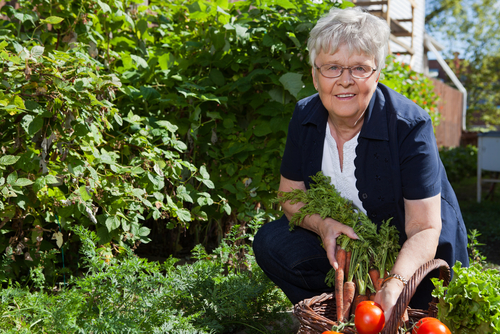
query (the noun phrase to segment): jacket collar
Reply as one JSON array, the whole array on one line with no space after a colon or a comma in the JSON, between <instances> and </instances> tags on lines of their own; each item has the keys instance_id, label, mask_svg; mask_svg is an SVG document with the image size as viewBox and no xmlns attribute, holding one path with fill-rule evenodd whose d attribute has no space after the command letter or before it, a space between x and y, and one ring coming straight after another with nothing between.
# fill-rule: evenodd
<instances>
[{"instance_id":1,"label":"jacket collar","mask_svg":"<svg viewBox=\"0 0 500 334\"><path fill-rule=\"evenodd\" d=\"M388 135L387 118L387 109L386 100L381 88L386 88L384 85L379 83L374 93L367 109L364 121L360 134L361 137L378 140L383 140L388 141L389 137Z\"/></svg>"}]
</instances>

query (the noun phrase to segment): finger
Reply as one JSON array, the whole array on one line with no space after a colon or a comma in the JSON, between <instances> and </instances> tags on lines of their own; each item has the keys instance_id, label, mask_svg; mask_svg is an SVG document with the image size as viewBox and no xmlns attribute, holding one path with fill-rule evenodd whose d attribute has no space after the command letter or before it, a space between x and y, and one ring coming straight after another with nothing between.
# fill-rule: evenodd
<instances>
[{"instance_id":1,"label":"finger","mask_svg":"<svg viewBox=\"0 0 500 334\"><path fill-rule=\"evenodd\" d=\"M336 259L336 243L334 242L332 243L327 244L329 245L325 245L326 247L327 256L332 267L336 270L338 269L338 263Z\"/></svg>"},{"instance_id":2,"label":"finger","mask_svg":"<svg viewBox=\"0 0 500 334\"><path fill-rule=\"evenodd\" d=\"M348 226L342 224L342 226L340 230L341 233L346 235L347 236L352 239L359 239L359 237L354 231L354 229Z\"/></svg>"}]
</instances>

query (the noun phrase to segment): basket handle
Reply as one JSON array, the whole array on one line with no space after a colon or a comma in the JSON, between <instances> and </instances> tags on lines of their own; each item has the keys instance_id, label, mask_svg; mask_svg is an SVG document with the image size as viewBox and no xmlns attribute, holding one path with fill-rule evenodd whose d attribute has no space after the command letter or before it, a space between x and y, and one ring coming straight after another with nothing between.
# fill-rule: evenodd
<instances>
[{"instance_id":1,"label":"basket handle","mask_svg":"<svg viewBox=\"0 0 500 334\"><path fill-rule=\"evenodd\" d=\"M405 311L418 286L421 282L432 270L439 269L440 271L440 276L444 281L444 285L447 286L450 280L450 268L446 261L439 259L434 259L421 266L421 267L416 271L402 291L396 304L393 309L393 313L383 329L382 334L396 334Z\"/></svg>"}]
</instances>

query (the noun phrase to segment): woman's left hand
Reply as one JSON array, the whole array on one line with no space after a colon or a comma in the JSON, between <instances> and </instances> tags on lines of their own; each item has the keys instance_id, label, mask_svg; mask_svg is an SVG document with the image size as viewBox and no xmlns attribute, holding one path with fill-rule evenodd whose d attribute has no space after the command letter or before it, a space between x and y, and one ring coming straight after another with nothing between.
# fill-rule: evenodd
<instances>
[{"instance_id":1,"label":"woman's left hand","mask_svg":"<svg viewBox=\"0 0 500 334\"><path fill-rule=\"evenodd\" d=\"M401 293L404 287L404 285L400 280L396 279L390 279L385 283L377 293L375 297L375 302L381 305L381 306L384 311L385 320L387 323L392 314L393 309L396 304Z\"/></svg>"}]
</instances>

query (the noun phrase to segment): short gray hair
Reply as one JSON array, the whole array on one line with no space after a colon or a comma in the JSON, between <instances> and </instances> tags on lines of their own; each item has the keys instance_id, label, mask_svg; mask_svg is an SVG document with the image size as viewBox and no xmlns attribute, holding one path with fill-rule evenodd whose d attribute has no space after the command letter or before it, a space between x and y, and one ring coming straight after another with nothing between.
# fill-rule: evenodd
<instances>
[{"instance_id":1,"label":"short gray hair","mask_svg":"<svg viewBox=\"0 0 500 334\"><path fill-rule=\"evenodd\" d=\"M359 53L374 57L378 72L385 67L385 61L388 51L388 45L390 33L390 29L386 21L371 14L357 7L353 7L344 9L331 8L329 14L319 19L317 23L311 31L308 41L309 59L310 65L314 67L314 62L318 54L322 51L329 54L333 54L343 45L347 46L350 54Z\"/></svg>"}]
</instances>

